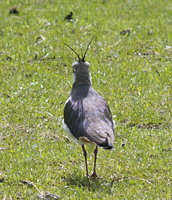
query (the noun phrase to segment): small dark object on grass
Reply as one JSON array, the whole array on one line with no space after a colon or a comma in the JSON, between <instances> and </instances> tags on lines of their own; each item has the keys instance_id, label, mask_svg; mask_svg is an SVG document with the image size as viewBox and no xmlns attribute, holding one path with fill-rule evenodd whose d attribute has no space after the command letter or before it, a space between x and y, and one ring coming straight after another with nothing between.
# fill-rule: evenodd
<instances>
[{"instance_id":1,"label":"small dark object on grass","mask_svg":"<svg viewBox=\"0 0 172 200\"><path fill-rule=\"evenodd\" d=\"M125 147L125 143L122 143L121 146L124 147Z\"/></svg>"},{"instance_id":2,"label":"small dark object on grass","mask_svg":"<svg viewBox=\"0 0 172 200\"><path fill-rule=\"evenodd\" d=\"M8 56L7 55L6 60L10 61L12 59L10 58L12 57Z\"/></svg>"},{"instance_id":3,"label":"small dark object on grass","mask_svg":"<svg viewBox=\"0 0 172 200\"><path fill-rule=\"evenodd\" d=\"M36 51L34 58L36 60L38 56L38 53Z\"/></svg>"},{"instance_id":4,"label":"small dark object on grass","mask_svg":"<svg viewBox=\"0 0 172 200\"><path fill-rule=\"evenodd\" d=\"M0 178L0 183L4 181L4 178Z\"/></svg>"},{"instance_id":5,"label":"small dark object on grass","mask_svg":"<svg viewBox=\"0 0 172 200\"><path fill-rule=\"evenodd\" d=\"M19 14L19 10L18 12L17 7L12 7L9 12L11 14Z\"/></svg>"},{"instance_id":6,"label":"small dark object on grass","mask_svg":"<svg viewBox=\"0 0 172 200\"><path fill-rule=\"evenodd\" d=\"M129 36L130 34L130 30L129 29L127 30L123 30L119 33L122 35L126 35Z\"/></svg>"},{"instance_id":7,"label":"small dark object on grass","mask_svg":"<svg viewBox=\"0 0 172 200\"><path fill-rule=\"evenodd\" d=\"M67 15L64 19L69 20L73 19L72 16L73 16L73 12L69 12L71 13Z\"/></svg>"},{"instance_id":8,"label":"small dark object on grass","mask_svg":"<svg viewBox=\"0 0 172 200\"><path fill-rule=\"evenodd\" d=\"M158 70L156 68L155 70L158 75L159 77L160 75L160 74Z\"/></svg>"},{"instance_id":9,"label":"small dark object on grass","mask_svg":"<svg viewBox=\"0 0 172 200\"><path fill-rule=\"evenodd\" d=\"M33 187L33 186L32 182L23 180L19 181L23 184L30 186L28 187Z\"/></svg>"},{"instance_id":10,"label":"small dark object on grass","mask_svg":"<svg viewBox=\"0 0 172 200\"><path fill-rule=\"evenodd\" d=\"M29 74L24 75L27 77L25 78L33 77L31 76L33 75Z\"/></svg>"},{"instance_id":11,"label":"small dark object on grass","mask_svg":"<svg viewBox=\"0 0 172 200\"><path fill-rule=\"evenodd\" d=\"M45 192L44 194L39 194L37 195L37 199L48 200L53 199L51 200L55 199L56 200L60 199L60 196L56 195L58 194L53 194L49 192Z\"/></svg>"}]
</instances>

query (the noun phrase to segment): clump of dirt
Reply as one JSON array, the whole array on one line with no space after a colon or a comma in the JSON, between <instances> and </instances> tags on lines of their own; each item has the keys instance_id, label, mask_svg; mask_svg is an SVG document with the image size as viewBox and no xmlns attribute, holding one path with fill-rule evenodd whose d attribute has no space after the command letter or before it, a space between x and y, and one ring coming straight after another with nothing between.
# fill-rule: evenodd
<instances>
[{"instance_id":1,"label":"clump of dirt","mask_svg":"<svg viewBox=\"0 0 172 200\"><path fill-rule=\"evenodd\" d=\"M18 7L12 7L9 12L11 14L19 14L19 12L17 8Z\"/></svg>"}]
</instances>

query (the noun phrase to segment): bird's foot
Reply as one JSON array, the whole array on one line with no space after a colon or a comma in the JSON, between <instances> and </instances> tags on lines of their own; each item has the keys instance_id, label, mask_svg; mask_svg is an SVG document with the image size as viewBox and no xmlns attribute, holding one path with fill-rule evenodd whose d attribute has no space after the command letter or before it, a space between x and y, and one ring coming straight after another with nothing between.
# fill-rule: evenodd
<instances>
[{"instance_id":1,"label":"bird's foot","mask_svg":"<svg viewBox=\"0 0 172 200\"><path fill-rule=\"evenodd\" d=\"M89 177L92 177L97 178L98 177L96 173L94 173Z\"/></svg>"}]
</instances>

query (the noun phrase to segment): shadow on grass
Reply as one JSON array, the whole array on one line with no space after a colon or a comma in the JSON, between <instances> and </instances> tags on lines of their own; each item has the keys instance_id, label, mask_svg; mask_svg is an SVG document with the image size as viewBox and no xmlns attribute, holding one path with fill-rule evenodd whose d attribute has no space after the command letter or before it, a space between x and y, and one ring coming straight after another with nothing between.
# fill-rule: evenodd
<instances>
[{"instance_id":1,"label":"shadow on grass","mask_svg":"<svg viewBox=\"0 0 172 200\"><path fill-rule=\"evenodd\" d=\"M70 175L69 175L63 179L67 182L67 184L72 186L76 186L87 189L90 191L94 191L99 189L100 190L104 190L106 188L110 189L109 185L110 184L106 182L108 181L101 179L103 178L92 178L94 177L90 178L90 177L88 178L82 175L74 174Z\"/></svg>"}]
</instances>

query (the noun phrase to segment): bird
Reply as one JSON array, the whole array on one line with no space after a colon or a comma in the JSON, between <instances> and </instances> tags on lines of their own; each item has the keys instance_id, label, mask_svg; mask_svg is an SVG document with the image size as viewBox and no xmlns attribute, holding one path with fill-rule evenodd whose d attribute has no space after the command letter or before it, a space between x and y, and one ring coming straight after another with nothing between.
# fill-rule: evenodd
<instances>
[{"instance_id":1,"label":"bird","mask_svg":"<svg viewBox=\"0 0 172 200\"><path fill-rule=\"evenodd\" d=\"M69 12L71 13L66 16L65 17L66 20L71 20L73 15L73 12Z\"/></svg>"},{"instance_id":2,"label":"bird","mask_svg":"<svg viewBox=\"0 0 172 200\"><path fill-rule=\"evenodd\" d=\"M92 86L90 69L90 63L85 60L85 56L92 41L94 36L93 36L84 54L81 59L75 50L67 44L63 43L70 48L77 55L78 59L72 66L73 68L73 85L69 97L66 101L64 111L63 128L76 142L82 146L83 154L85 158L86 173L86 177L98 177L96 173L96 164L98 149L98 147L108 150L114 149L113 145L114 141L114 124L111 113L110 109L105 99L96 92ZM94 156L94 167L93 172L91 176L89 176L88 170L87 159L87 153L84 146L88 144L92 144L95 145Z\"/></svg>"}]
</instances>

